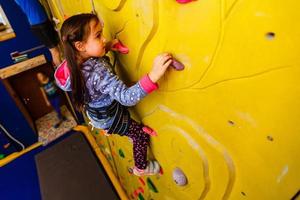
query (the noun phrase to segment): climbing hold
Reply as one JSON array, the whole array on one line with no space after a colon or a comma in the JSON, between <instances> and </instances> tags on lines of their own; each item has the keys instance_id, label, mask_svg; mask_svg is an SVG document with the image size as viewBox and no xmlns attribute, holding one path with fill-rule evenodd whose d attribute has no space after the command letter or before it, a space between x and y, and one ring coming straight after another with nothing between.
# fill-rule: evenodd
<instances>
[{"instance_id":1,"label":"climbing hold","mask_svg":"<svg viewBox=\"0 0 300 200\"><path fill-rule=\"evenodd\" d=\"M125 54L129 53L129 51L128 47L127 47L124 45L119 41L119 42L113 45L113 49L114 48L119 52L123 54Z\"/></svg>"},{"instance_id":2,"label":"climbing hold","mask_svg":"<svg viewBox=\"0 0 300 200\"><path fill-rule=\"evenodd\" d=\"M144 200L144 198L142 194L140 192L138 195L139 200Z\"/></svg>"},{"instance_id":3,"label":"climbing hold","mask_svg":"<svg viewBox=\"0 0 300 200\"><path fill-rule=\"evenodd\" d=\"M133 169L130 167L127 168L129 174L133 174Z\"/></svg>"},{"instance_id":4,"label":"climbing hold","mask_svg":"<svg viewBox=\"0 0 300 200\"><path fill-rule=\"evenodd\" d=\"M153 183L150 178L147 178L147 185L150 190L156 193L158 193L158 191L154 184Z\"/></svg>"},{"instance_id":5,"label":"climbing hold","mask_svg":"<svg viewBox=\"0 0 300 200\"><path fill-rule=\"evenodd\" d=\"M108 131L104 130L101 130L101 134L104 136L109 136L112 135L106 132Z\"/></svg>"},{"instance_id":6,"label":"climbing hold","mask_svg":"<svg viewBox=\"0 0 300 200\"><path fill-rule=\"evenodd\" d=\"M111 153L112 157L116 157L117 155L115 151L113 150L111 150Z\"/></svg>"},{"instance_id":7,"label":"climbing hold","mask_svg":"<svg viewBox=\"0 0 300 200\"><path fill-rule=\"evenodd\" d=\"M135 199L134 195L132 194L130 195L131 199Z\"/></svg>"},{"instance_id":8,"label":"climbing hold","mask_svg":"<svg viewBox=\"0 0 300 200\"><path fill-rule=\"evenodd\" d=\"M269 141L273 141L274 139L272 136L268 135L267 138Z\"/></svg>"},{"instance_id":9,"label":"climbing hold","mask_svg":"<svg viewBox=\"0 0 300 200\"><path fill-rule=\"evenodd\" d=\"M4 154L0 154L0 159L2 159L6 156Z\"/></svg>"},{"instance_id":10,"label":"climbing hold","mask_svg":"<svg viewBox=\"0 0 300 200\"><path fill-rule=\"evenodd\" d=\"M135 190L133 194L134 194L135 197L138 197L139 194L137 190Z\"/></svg>"},{"instance_id":11,"label":"climbing hold","mask_svg":"<svg viewBox=\"0 0 300 200\"><path fill-rule=\"evenodd\" d=\"M99 133L98 129L97 131L96 129L95 134L98 135Z\"/></svg>"},{"instance_id":12,"label":"climbing hold","mask_svg":"<svg viewBox=\"0 0 300 200\"><path fill-rule=\"evenodd\" d=\"M157 132L150 128L151 127L145 126L142 128L143 131L151 136L157 136Z\"/></svg>"},{"instance_id":13,"label":"climbing hold","mask_svg":"<svg viewBox=\"0 0 300 200\"><path fill-rule=\"evenodd\" d=\"M119 149L119 151L118 151L120 156L123 158L125 158L125 156L122 150L123 149Z\"/></svg>"},{"instance_id":14,"label":"climbing hold","mask_svg":"<svg viewBox=\"0 0 300 200\"><path fill-rule=\"evenodd\" d=\"M112 155L106 155L107 159L110 161L112 161L113 160L111 156Z\"/></svg>"},{"instance_id":15,"label":"climbing hold","mask_svg":"<svg viewBox=\"0 0 300 200\"><path fill-rule=\"evenodd\" d=\"M195 0L175 0L179 3L184 4L189 3L193 1L197 1Z\"/></svg>"},{"instance_id":16,"label":"climbing hold","mask_svg":"<svg viewBox=\"0 0 300 200\"><path fill-rule=\"evenodd\" d=\"M144 189L141 187L139 187L138 190L139 192L144 194Z\"/></svg>"},{"instance_id":17,"label":"climbing hold","mask_svg":"<svg viewBox=\"0 0 300 200\"><path fill-rule=\"evenodd\" d=\"M8 143L4 145L3 148L6 149L10 146L10 143Z\"/></svg>"},{"instance_id":18,"label":"climbing hold","mask_svg":"<svg viewBox=\"0 0 300 200\"><path fill-rule=\"evenodd\" d=\"M163 175L163 171L162 167L160 167L160 171L159 174L162 175Z\"/></svg>"},{"instance_id":19,"label":"climbing hold","mask_svg":"<svg viewBox=\"0 0 300 200\"><path fill-rule=\"evenodd\" d=\"M145 186L145 184L144 180L140 177L139 176L139 180L142 185Z\"/></svg>"},{"instance_id":20,"label":"climbing hold","mask_svg":"<svg viewBox=\"0 0 300 200\"><path fill-rule=\"evenodd\" d=\"M186 177L182 170L179 168L175 168L173 171L173 179L177 185L182 186L186 185L187 183L188 182Z\"/></svg>"},{"instance_id":21,"label":"climbing hold","mask_svg":"<svg viewBox=\"0 0 300 200\"><path fill-rule=\"evenodd\" d=\"M271 40L273 40L275 37L275 33L273 32L270 32L266 33L265 37L266 35L266 39Z\"/></svg>"},{"instance_id":22,"label":"climbing hold","mask_svg":"<svg viewBox=\"0 0 300 200\"><path fill-rule=\"evenodd\" d=\"M235 124L235 122L231 120L228 120L228 124L232 126L236 125Z\"/></svg>"},{"instance_id":23,"label":"climbing hold","mask_svg":"<svg viewBox=\"0 0 300 200\"><path fill-rule=\"evenodd\" d=\"M175 70L180 71L184 69L185 67L185 66L174 58L173 57L171 65Z\"/></svg>"}]
</instances>

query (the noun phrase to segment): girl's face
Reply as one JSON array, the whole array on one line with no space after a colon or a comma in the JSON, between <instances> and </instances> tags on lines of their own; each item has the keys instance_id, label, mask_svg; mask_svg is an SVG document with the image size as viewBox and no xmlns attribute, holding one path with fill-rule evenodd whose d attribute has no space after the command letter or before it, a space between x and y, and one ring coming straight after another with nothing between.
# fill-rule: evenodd
<instances>
[{"instance_id":1,"label":"girl's face","mask_svg":"<svg viewBox=\"0 0 300 200\"><path fill-rule=\"evenodd\" d=\"M90 27L90 33L84 45L85 47L84 56L85 58L96 57L100 57L104 56L106 52L105 47L106 43L105 45L106 40L103 35L102 30L103 32L103 29L100 22L96 22L95 20L92 20L89 25Z\"/></svg>"}]
</instances>

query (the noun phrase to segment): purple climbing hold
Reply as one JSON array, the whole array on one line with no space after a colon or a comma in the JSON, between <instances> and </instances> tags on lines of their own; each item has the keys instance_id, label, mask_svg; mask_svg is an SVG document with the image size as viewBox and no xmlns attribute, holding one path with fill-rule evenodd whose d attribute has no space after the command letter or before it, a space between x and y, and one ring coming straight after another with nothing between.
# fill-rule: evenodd
<instances>
[{"instance_id":1,"label":"purple climbing hold","mask_svg":"<svg viewBox=\"0 0 300 200\"><path fill-rule=\"evenodd\" d=\"M178 61L174 58L173 57L171 65L175 70L180 71L184 69L185 67L182 63Z\"/></svg>"},{"instance_id":2,"label":"purple climbing hold","mask_svg":"<svg viewBox=\"0 0 300 200\"><path fill-rule=\"evenodd\" d=\"M186 176L180 168L175 168L173 171L173 179L177 185L181 186L185 186L187 183L188 182Z\"/></svg>"}]
</instances>

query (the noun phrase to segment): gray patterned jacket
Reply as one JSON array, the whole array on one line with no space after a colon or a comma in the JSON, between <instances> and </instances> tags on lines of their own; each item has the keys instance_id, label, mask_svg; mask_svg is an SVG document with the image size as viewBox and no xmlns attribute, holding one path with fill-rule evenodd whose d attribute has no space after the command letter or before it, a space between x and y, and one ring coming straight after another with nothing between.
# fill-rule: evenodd
<instances>
[{"instance_id":1,"label":"gray patterned jacket","mask_svg":"<svg viewBox=\"0 0 300 200\"><path fill-rule=\"evenodd\" d=\"M101 58L91 58L86 61L82 64L82 72L85 80L86 92L86 102L90 107L94 108L98 108L108 106L115 100L125 106L131 106L135 105L144 97L149 93L158 88L157 84L152 82L147 74L134 85L128 88L112 71L112 67L107 56ZM67 91L71 91L70 74L68 70L66 60L56 69L54 76L57 84L62 90ZM107 129L111 126L113 119L110 117L101 120L91 116L87 111L87 115L91 121L92 125L97 128Z\"/></svg>"}]
</instances>

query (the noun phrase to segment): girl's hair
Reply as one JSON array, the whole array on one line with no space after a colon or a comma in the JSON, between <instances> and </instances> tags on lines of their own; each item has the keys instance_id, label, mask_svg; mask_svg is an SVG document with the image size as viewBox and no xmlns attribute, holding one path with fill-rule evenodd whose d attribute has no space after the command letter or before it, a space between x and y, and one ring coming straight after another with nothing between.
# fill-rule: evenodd
<instances>
[{"instance_id":1,"label":"girl's hair","mask_svg":"<svg viewBox=\"0 0 300 200\"><path fill-rule=\"evenodd\" d=\"M99 23L98 17L94 14L79 14L71 17L64 21L61 30L61 36L64 49L65 56L67 61L67 65L70 71L72 94L75 106L77 110L82 110L86 94L85 93L86 90L85 87L83 75L82 76L80 65L83 63L80 63L81 59L80 58L79 53L75 46L75 42L80 41L86 41L90 33L90 25L89 27L90 22L94 20Z\"/></svg>"}]
</instances>

